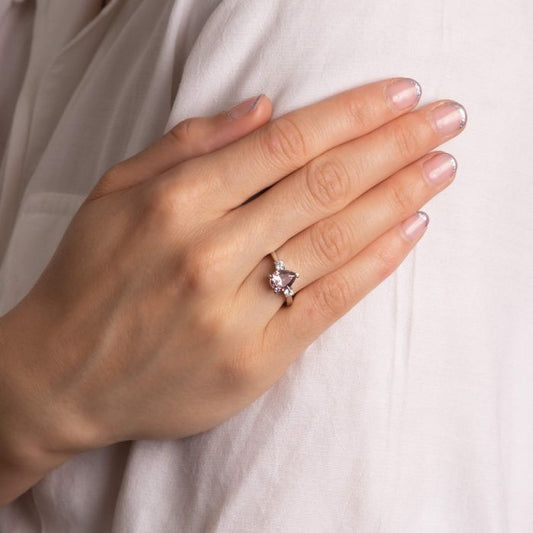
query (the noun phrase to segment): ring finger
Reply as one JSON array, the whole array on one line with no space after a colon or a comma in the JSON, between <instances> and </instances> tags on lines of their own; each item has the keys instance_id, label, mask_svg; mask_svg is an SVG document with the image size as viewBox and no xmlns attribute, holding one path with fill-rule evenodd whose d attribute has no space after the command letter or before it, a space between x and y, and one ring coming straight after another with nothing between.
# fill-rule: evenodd
<instances>
[{"instance_id":1,"label":"ring finger","mask_svg":"<svg viewBox=\"0 0 533 533\"><path fill-rule=\"evenodd\" d=\"M285 262L287 268L300 274L291 287L296 292L348 262L381 235L410 216L434 196L451 184L455 176L457 165L455 158L449 154L442 152L431 153L401 170L365 193L339 212L318 222L291 238L277 250L278 257ZM273 261L269 254L260 263L241 287L238 296L254 302L260 297L264 302L266 313L272 315L284 304L284 298L272 291L268 284L268 274L273 271ZM270 300L272 304L266 304Z\"/></svg>"}]
</instances>

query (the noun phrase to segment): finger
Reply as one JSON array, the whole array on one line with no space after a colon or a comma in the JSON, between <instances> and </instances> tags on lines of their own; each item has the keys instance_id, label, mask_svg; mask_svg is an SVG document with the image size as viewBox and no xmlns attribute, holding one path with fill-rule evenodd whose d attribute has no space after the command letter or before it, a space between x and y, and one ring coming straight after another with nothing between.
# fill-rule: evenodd
<instances>
[{"instance_id":1,"label":"finger","mask_svg":"<svg viewBox=\"0 0 533 533\"><path fill-rule=\"evenodd\" d=\"M285 114L232 145L196 160L188 161L179 171L180 179L196 180L197 186L206 188L200 194L208 194L212 199L213 215L217 217L243 203L251 197L329 149L367 133L413 108L418 102L421 92L420 86L412 79L396 78L376 82L349 90ZM208 180L198 182L197 175L209 176Z\"/></svg>"},{"instance_id":2,"label":"finger","mask_svg":"<svg viewBox=\"0 0 533 533\"><path fill-rule=\"evenodd\" d=\"M395 271L425 232L429 218L426 213L420 212L413 215L401 224L394 227L374 241L354 258L340 268L314 282L296 294L292 307L283 306L272 318L266 327L264 337L265 351L271 355L267 362L270 365L288 365L291 361L287 356L287 346L291 346L295 356L300 353L330 326L345 314L391 274Z\"/></svg>"},{"instance_id":3,"label":"finger","mask_svg":"<svg viewBox=\"0 0 533 533\"><path fill-rule=\"evenodd\" d=\"M210 117L193 117L180 122L158 140L140 152L112 167L99 182L91 194L92 198L132 186L140 182L158 175L186 160L212 152L231 143L255 130L270 119L272 111L270 100L263 94L246 100L227 111L222 112Z\"/></svg>"},{"instance_id":4,"label":"finger","mask_svg":"<svg viewBox=\"0 0 533 533\"><path fill-rule=\"evenodd\" d=\"M277 249L290 238L318 221L340 210L366 191L437 146L462 131L466 123L466 112L457 102L444 101L421 108L386 124L372 133L333 149L292 174L251 202L226 215L233 220L233 239L246 245L250 271L266 255ZM249 228L255 220L256 225L252 234L247 239L239 234L240 228ZM444 123L446 127L440 130L436 125ZM248 266L243 262L242 268Z\"/></svg>"},{"instance_id":5,"label":"finger","mask_svg":"<svg viewBox=\"0 0 533 533\"><path fill-rule=\"evenodd\" d=\"M383 234L423 206L433 197L451 184L456 176L457 163L454 157L443 152L432 153L403 169L367 192L339 212L320 221L294 236L277 250L278 257L284 261L288 269L299 273L299 276L290 287L297 293L310 284L345 264ZM244 301L256 301L261 298L264 303L265 312L271 316L283 305L284 301L278 294L272 293L271 304L267 304L264 291L268 274L273 271L273 260L268 255L254 270L243 284L237 296Z\"/></svg>"}]
</instances>

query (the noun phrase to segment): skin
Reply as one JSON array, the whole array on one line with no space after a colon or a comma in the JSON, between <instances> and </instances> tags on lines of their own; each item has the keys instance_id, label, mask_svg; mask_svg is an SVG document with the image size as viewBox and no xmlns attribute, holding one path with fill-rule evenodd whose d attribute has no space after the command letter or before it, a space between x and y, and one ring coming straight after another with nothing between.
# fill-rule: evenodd
<instances>
[{"instance_id":1,"label":"skin","mask_svg":"<svg viewBox=\"0 0 533 533\"><path fill-rule=\"evenodd\" d=\"M417 109L396 110L385 94L393 80L384 80L344 92L270 121L272 110L269 99L263 95L252 113L232 121L227 114L186 120L143 151L106 172L75 215L50 263L28 295L0 321L0 504L7 504L53 469L76 454L126 440L182 438L213 428L246 407L275 383L305 348L399 266L421 236L408 240L400 224L453 180L436 187L423 178L422 163L434 155L428 152L461 131L439 136L430 111L445 100ZM284 306L284 298L271 290L266 279L273 268L270 252L275 251L300 276L293 285L296 295L292 307Z\"/></svg>"}]
</instances>

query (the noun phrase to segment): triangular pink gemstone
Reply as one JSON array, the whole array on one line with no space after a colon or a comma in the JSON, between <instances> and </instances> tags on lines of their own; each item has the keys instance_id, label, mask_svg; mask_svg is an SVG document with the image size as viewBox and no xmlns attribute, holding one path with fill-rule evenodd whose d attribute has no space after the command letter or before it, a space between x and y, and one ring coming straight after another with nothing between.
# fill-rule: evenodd
<instances>
[{"instance_id":1,"label":"triangular pink gemstone","mask_svg":"<svg viewBox=\"0 0 533 533\"><path fill-rule=\"evenodd\" d=\"M270 276L270 284L277 292L281 292L284 289L292 285L296 278L296 273L288 270L277 270L272 274Z\"/></svg>"},{"instance_id":2,"label":"triangular pink gemstone","mask_svg":"<svg viewBox=\"0 0 533 533\"><path fill-rule=\"evenodd\" d=\"M296 274L294 272L286 270L283 270L279 271L279 276L281 280L283 287L283 288L290 287L293 283L296 278Z\"/></svg>"}]
</instances>

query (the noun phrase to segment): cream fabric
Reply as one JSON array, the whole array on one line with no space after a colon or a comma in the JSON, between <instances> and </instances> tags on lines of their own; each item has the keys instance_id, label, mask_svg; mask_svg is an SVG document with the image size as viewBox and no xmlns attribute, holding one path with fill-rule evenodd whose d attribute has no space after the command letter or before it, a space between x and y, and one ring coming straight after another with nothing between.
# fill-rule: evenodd
<instances>
[{"instance_id":1,"label":"cream fabric","mask_svg":"<svg viewBox=\"0 0 533 533\"><path fill-rule=\"evenodd\" d=\"M392 2L359 0L112 0L99 14L94 0L44 0L0 1L1 70L23 69L23 48L33 29L22 21L21 10L36 10L29 66L18 100L0 173L0 314L12 308L35 282L84 196L109 166L141 149L183 118L213 113L261 91L273 98L274 117L344 89L391 76L413 76L423 86L422 104L447 96L464 103L470 116L467 131L444 147L460 161L456 183L424 207L432 219L427 234L394 274L315 341L277 384L241 413L210 431L183 440L126 442L77 456L54 471L0 513L1 533L66 532L199 532L524 533L533 531L533 416L533 352L530 338L533 321L533 184L529 150L533 142L533 4L528 0L415 0ZM18 83L0 75L0 110L14 101Z\"/></svg>"}]
</instances>

